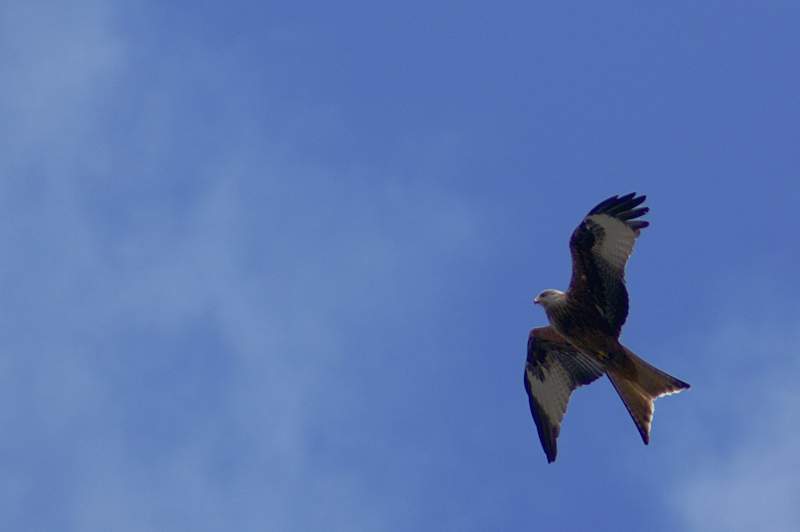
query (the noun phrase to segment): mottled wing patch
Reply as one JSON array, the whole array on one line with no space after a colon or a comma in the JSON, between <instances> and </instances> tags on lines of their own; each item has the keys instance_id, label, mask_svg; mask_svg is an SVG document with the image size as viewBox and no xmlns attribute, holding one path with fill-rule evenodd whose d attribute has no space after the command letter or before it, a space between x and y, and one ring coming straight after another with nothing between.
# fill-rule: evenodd
<instances>
[{"instance_id":1,"label":"mottled wing patch","mask_svg":"<svg viewBox=\"0 0 800 532\"><path fill-rule=\"evenodd\" d=\"M600 363L580 352L564 340L550 327L543 327L531 331L528 342L528 351L524 377L525 388L529 398L529 405L543 449L549 462L553 462L557 454L556 440L559 434L561 422L566 411L571 393L575 388L592 382L602 375L604 370Z\"/></svg>"}]
</instances>

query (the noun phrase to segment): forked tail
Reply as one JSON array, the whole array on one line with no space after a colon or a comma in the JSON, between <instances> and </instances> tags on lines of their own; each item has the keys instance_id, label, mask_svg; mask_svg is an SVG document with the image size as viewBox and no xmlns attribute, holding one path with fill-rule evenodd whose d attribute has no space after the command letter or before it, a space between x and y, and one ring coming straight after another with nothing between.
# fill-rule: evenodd
<instances>
[{"instance_id":1,"label":"forked tail","mask_svg":"<svg viewBox=\"0 0 800 532\"><path fill-rule=\"evenodd\" d=\"M690 385L654 367L623 346L624 352L617 364L610 364L606 371L610 380L623 402L637 427L644 443L648 444L654 409L654 400L661 396L676 393L689 388Z\"/></svg>"}]
</instances>

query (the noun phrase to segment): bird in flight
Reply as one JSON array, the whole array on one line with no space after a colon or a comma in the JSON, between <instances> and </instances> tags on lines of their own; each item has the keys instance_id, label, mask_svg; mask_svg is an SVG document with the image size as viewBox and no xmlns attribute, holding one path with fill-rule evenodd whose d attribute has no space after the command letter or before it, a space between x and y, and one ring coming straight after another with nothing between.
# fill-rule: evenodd
<instances>
[{"instance_id":1,"label":"bird in flight","mask_svg":"<svg viewBox=\"0 0 800 532\"><path fill-rule=\"evenodd\" d=\"M530 408L548 462L554 462L557 454L556 442L571 393L578 386L589 384L605 373L625 405L637 428L644 443L648 445L655 398L689 389L688 384L652 366L619 342L619 334L628 314L628 295L624 280L625 267L640 231L650 224L640 218L650 210L641 206L647 196L631 194L607 198L589 211L572 234L570 241L572 261L572 275L568 291L546 289L534 299L534 303L543 306L550 325L532 329L529 334L524 380Z\"/></svg>"}]
</instances>

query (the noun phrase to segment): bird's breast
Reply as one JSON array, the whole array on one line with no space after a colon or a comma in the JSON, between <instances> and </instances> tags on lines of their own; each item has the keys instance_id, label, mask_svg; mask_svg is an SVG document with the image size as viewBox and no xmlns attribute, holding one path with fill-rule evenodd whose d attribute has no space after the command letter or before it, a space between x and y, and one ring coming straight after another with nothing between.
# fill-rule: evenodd
<instances>
[{"instance_id":1,"label":"bird's breast","mask_svg":"<svg viewBox=\"0 0 800 532\"><path fill-rule=\"evenodd\" d=\"M565 304L549 309L547 313L549 322L558 333L578 349L602 358L601 354L607 350L609 335L604 329L605 322L599 322L595 313L574 305Z\"/></svg>"}]
</instances>

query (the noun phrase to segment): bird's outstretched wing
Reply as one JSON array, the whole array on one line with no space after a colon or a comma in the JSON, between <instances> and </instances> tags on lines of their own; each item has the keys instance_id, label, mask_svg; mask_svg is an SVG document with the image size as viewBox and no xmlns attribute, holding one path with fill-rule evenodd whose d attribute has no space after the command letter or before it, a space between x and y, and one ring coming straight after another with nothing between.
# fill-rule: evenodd
<instances>
[{"instance_id":1,"label":"bird's outstretched wing","mask_svg":"<svg viewBox=\"0 0 800 532\"><path fill-rule=\"evenodd\" d=\"M551 326L532 329L529 335L524 380L530 408L542 446L549 462L554 462L557 452L556 441L571 393L575 388L592 382L605 372L600 363L580 352L567 342Z\"/></svg>"},{"instance_id":2,"label":"bird's outstretched wing","mask_svg":"<svg viewBox=\"0 0 800 532\"><path fill-rule=\"evenodd\" d=\"M628 296L624 277L626 264L641 229L648 226L649 222L637 219L650 211L647 207L639 207L647 198L630 193L621 197L613 196L596 205L585 217L574 231L570 240L573 269L569 292L570 297L584 305L594 306L602 314L609 326L608 332L618 336L628 314Z\"/></svg>"}]
</instances>

